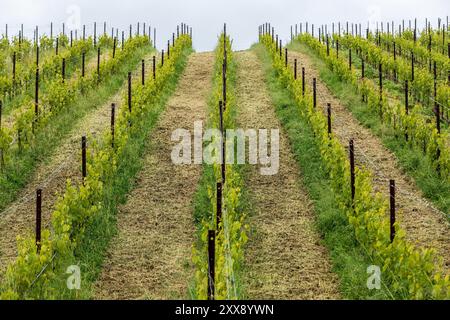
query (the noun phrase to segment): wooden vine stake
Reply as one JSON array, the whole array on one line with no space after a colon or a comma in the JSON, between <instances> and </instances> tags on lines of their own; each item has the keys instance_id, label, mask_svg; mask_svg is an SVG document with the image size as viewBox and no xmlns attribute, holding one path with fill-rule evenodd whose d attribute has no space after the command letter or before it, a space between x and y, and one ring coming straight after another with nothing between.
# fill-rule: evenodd
<instances>
[{"instance_id":1,"label":"wooden vine stake","mask_svg":"<svg viewBox=\"0 0 450 320\"><path fill-rule=\"evenodd\" d=\"M226 158L225 139L225 133L223 121L223 117L224 105L222 101L220 99L219 104L219 106L220 128L222 140L222 153L221 172L222 181L223 185L225 183L226 175L225 156Z\"/></svg>"},{"instance_id":2,"label":"wooden vine stake","mask_svg":"<svg viewBox=\"0 0 450 320\"><path fill-rule=\"evenodd\" d=\"M213 230L208 230L208 291L207 289L208 295L208 300L214 300L215 292L215 231Z\"/></svg>"},{"instance_id":3,"label":"wooden vine stake","mask_svg":"<svg viewBox=\"0 0 450 320\"><path fill-rule=\"evenodd\" d=\"M305 94L305 69L306 68L302 67L302 94L303 98Z\"/></svg>"},{"instance_id":4,"label":"wooden vine stake","mask_svg":"<svg viewBox=\"0 0 450 320\"><path fill-rule=\"evenodd\" d=\"M141 76L142 86L146 85L145 84L145 61L146 60L142 59L141 64Z\"/></svg>"},{"instance_id":5,"label":"wooden vine stake","mask_svg":"<svg viewBox=\"0 0 450 320\"><path fill-rule=\"evenodd\" d=\"M34 133L35 126L37 125L39 110L39 68L36 69L35 82L35 115L34 124L32 128Z\"/></svg>"},{"instance_id":6,"label":"wooden vine stake","mask_svg":"<svg viewBox=\"0 0 450 320\"><path fill-rule=\"evenodd\" d=\"M280 38L279 42L280 40L279 50L279 54L281 60L282 57L282 41Z\"/></svg>"},{"instance_id":7,"label":"wooden vine stake","mask_svg":"<svg viewBox=\"0 0 450 320\"><path fill-rule=\"evenodd\" d=\"M113 58L115 58L116 49L117 43L117 38L115 37L113 41L114 41L113 44Z\"/></svg>"},{"instance_id":8,"label":"wooden vine stake","mask_svg":"<svg viewBox=\"0 0 450 320\"><path fill-rule=\"evenodd\" d=\"M86 136L82 136L81 146L82 152L82 172L83 184L87 174L86 157L86 151L87 141Z\"/></svg>"},{"instance_id":9,"label":"wooden vine stake","mask_svg":"<svg viewBox=\"0 0 450 320\"><path fill-rule=\"evenodd\" d=\"M153 76L154 81L156 78L156 58L154 55L152 60L153 60L152 70Z\"/></svg>"},{"instance_id":10,"label":"wooden vine stake","mask_svg":"<svg viewBox=\"0 0 450 320\"><path fill-rule=\"evenodd\" d=\"M223 108L226 109L227 99L227 95L226 91L227 85L226 66L226 62L224 61L222 65L222 88L223 104Z\"/></svg>"},{"instance_id":11,"label":"wooden vine stake","mask_svg":"<svg viewBox=\"0 0 450 320\"><path fill-rule=\"evenodd\" d=\"M380 113L380 117L382 117L382 96L383 92L382 77L382 65L383 64L379 63L379 97Z\"/></svg>"},{"instance_id":12,"label":"wooden vine stake","mask_svg":"<svg viewBox=\"0 0 450 320\"><path fill-rule=\"evenodd\" d=\"M297 80L297 59L294 59L294 79Z\"/></svg>"},{"instance_id":13,"label":"wooden vine stake","mask_svg":"<svg viewBox=\"0 0 450 320\"><path fill-rule=\"evenodd\" d=\"M100 80L100 57L101 53L100 51L100 47L98 47L97 52L97 81L99 84Z\"/></svg>"},{"instance_id":14,"label":"wooden vine stake","mask_svg":"<svg viewBox=\"0 0 450 320\"><path fill-rule=\"evenodd\" d=\"M13 81L13 85L15 85L16 73L16 65L17 55L15 51L14 50L13 57L13 68L12 73L13 73L12 77Z\"/></svg>"},{"instance_id":15,"label":"wooden vine stake","mask_svg":"<svg viewBox=\"0 0 450 320\"><path fill-rule=\"evenodd\" d=\"M330 140L331 138L332 129L331 116L331 104L329 103L327 103L327 117L328 133Z\"/></svg>"},{"instance_id":16,"label":"wooden vine stake","mask_svg":"<svg viewBox=\"0 0 450 320\"><path fill-rule=\"evenodd\" d=\"M36 193L36 216L35 237L35 241L37 249L38 254L39 253L41 248L41 226L42 206L42 190L37 188Z\"/></svg>"},{"instance_id":17,"label":"wooden vine stake","mask_svg":"<svg viewBox=\"0 0 450 320\"><path fill-rule=\"evenodd\" d=\"M288 50L289 49L285 48L285 65L286 69L288 65Z\"/></svg>"},{"instance_id":18,"label":"wooden vine stake","mask_svg":"<svg viewBox=\"0 0 450 320\"><path fill-rule=\"evenodd\" d=\"M317 103L316 94L316 78L313 78L313 107L316 108L316 101Z\"/></svg>"},{"instance_id":19,"label":"wooden vine stake","mask_svg":"<svg viewBox=\"0 0 450 320\"><path fill-rule=\"evenodd\" d=\"M132 76L131 72L128 72L128 89L127 93L128 100L127 98L128 104L128 108L130 114L132 111Z\"/></svg>"},{"instance_id":20,"label":"wooden vine stake","mask_svg":"<svg viewBox=\"0 0 450 320\"><path fill-rule=\"evenodd\" d=\"M170 59L170 40L168 40L167 43L167 59Z\"/></svg>"},{"instance_id":21,"label":"wooden vine stake","mask_svg":"<svg viewBox=\"0 0 450 320\"><path fill-rule=\"evenodd\" d=\"M336 40L336 57L338 60L339 56L339 40Z\"/></svg>"},{"instance_id":22,"label":"wooden vine stake","mask_svg":"<svg viewBox=\"0 0 450 320\"><path fill-rule=\"evenodd\" d=\"M39 64L39 51L40 53L39 49L39 46L36 46L36 65L38 68Z\"/></svg>"},{"instance_id":23,"label":"wooden vine stake","mask_svg":"<svg viewBox=\"0 0 450 320\"><path fill-rule=\"evenodd\" d=\"M365 65L364 60L365 59L361 58L361 79L364 79L365 77ZM365 96L363 92L362 97L362 101L365 102Z\"/></svg>"},{"instance_id":24,"label":"wooden vine stake","mask_svg":"<svg viewBox=\"0 0 450 320\"><path fill-rule=\"evenodd\" d=\"M330 53L329 42L329 38L327 33L326 38L326 45L327 51L327 55L328 57Z\"/></svg>"},{"instance_id":25,"label":"wooden vine stake","mask_svg":"<svg viewBox=\"0 0 450 320\"><path fill-rule=\"evenodd\" d=\"M352 52L350 48L349 51L349 61L348 59L349 66L350 71L352 68Z\"/></svg>"},{"instance_id":26,"label":"wooden vine stake","mask_svg":"<svg viewBox=\"0 0 450 320\"><path fill-rule=\"evenodd\" d=\"M353 139L350 139L349 144L349 150L350 170L350 183L351 191L352 205L355 203L353 203L355 196L355 168L354 149L354 143Z\"/></svg>"},{"instance_id":27,"label":"wooden vine stake","mask_svg":"<svg viewBox=\"0 0 450 320\"><path fill-rule=\"evenodd\" d=\"M85 58L86 54L84 50L82 53L82 77L86 76L85 75Z\"/></svg>"},{"instance_id":28,"label":"wooden vine stake","mask_svg":"<svg viewBox=\"0 0 450 320\"><path fill-rule=\"evenodd\" d=\"M391 244L394 240L395 236L395 223L396 219L395 204L395 180L390 179L390 185L389 183L390 189L390 238Z\"/></svg>"},{"instance_id":29,"label":"wooden vine stake","mask_svg":"<svg viewBox=\"0 0 450 320\"><path fill-rule=\"evenodd\" d=\"M64 57L62 60L62 80L63 84L65 82L66 68L66 61Z\"/></svg>"},{"instance_id":30,"label":"wooden vine stake","mask_svg":"<svg viewBox=\"0 0 450 320\"><path fill-rule=\"evenodd\" d=\"M409 113L409 101L408 96L409 92L408 85L408 81L406 78L405 83L405 112L407 116ZM407 141L409 140L408 133L408 129L409 128L405 127L405 140Z\"/></svg>"},{"instance_id":31,"label":"wooden vine stake","mask_svg":"<svg viewBox=\"0 0 450 320\"><path fill-rule=\"evenodd\" d=\"M439 137L441 133L440 120L440 107L437 101L437 84L436 71L435 72L434 87L434 110L436 118L436 127L438 134ZM440 165L439 161L441 153L441 151L439 147L438 147L436 151L437 169L438 174L440 175ZM435 69L436 70L436 62L434 62L434 71Z\"/></svg>"},{"instance_id":32,"label":"wooden vine stake","mask_svg":"<svg viewBox=\"0 0 450 320\"><path fill-rule=\"evenodd\" d=\"M115 146L115 103L112 103L111 106L111 146L113 150Z\"/></svg>"}]
</instances>

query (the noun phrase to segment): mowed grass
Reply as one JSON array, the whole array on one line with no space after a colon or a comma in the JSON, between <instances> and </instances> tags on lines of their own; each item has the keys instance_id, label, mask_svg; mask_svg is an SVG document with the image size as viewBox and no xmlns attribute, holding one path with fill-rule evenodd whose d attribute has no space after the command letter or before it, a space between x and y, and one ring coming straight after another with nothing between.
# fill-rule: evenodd
<instances>
[{"instance_id":1,"label":"mowed grass","mask_svg":"<svg viewBox=\"0 0 450 320\"><path fill-rule=\"evenodd\" d=\"M186 64L188 55L191 53L192 49L186 49L183 53L184 57L180 59L176 66L176 72L169 80L160 94L155 101L151 102L151 111L144 115L143 123L132 135L129 140L118 164L118 171L112 183L105 186L103 205L100 213L96 215L86 229L85 236L75 252L75 260L71 263L80 265L82 280L81 290L75 293L65 288L65 278L61 279L60 290L64 295L60 298L77 299L87 299L92 298L93 292L93 284L97 279L101 271L105 257L106 251L111 242L112 238L117 234L117 224L116 213L120 204L124 204L127 200L127 196L135 185L135 179L143 164L143 156L147 150L148 144L151 138L151 133L166 105L166 103L174 91Z\"/></svg>"},{"instance_id":2,"label":"mowed grass","mask_svg":"<svg viewBox=\"0 0 450 320\"><path fill-rule=\"evenodd\" d=\"M391 299L387 288L382 285L380 290L368 290L367 285L368 275L366 270L372 263L369 257L356 241L352 227L349 224L345 212L339 208L327 174L322 165L321 156L312 131L307 121L299 115L298 107L287 89L281 85L271 64L271 60L265 48L258 44L251 47L262 61L266 78L268 89L278 117L289 138L291 147L295 157L301 169L301 180L314 204L314 209L316 216L315 224L323 239L323 244L328 248L334 271L340 278L340 289L344 298L349 299Z\"/></svg>"},{"instance_id":3,"label":"mowed grass","mask_svg":"<svg viewBox=\"0 0 450 320\"><path fill-rule=\"evenodd\" d=\"M291 50L296 50L308 55L319 72L321 80L327 85L330 90L353 115L360 123L370 130L375 135L380 138L383 145L391 151L396 157L402 170L414 179L415 183L422 192L425 197L432 201L435 206L446 214L447 218L450 222L450 183L446 177L441 177L434 168L429 158L423 154L423 149L406 142L403 135L397 135L391 127L381 121L377 113L367 108L367 105L361 101L360 95L354 90L352 86L340 80L338 76L330 70L324 62L310 49L296 41L287 46Z\"/></svg>"}]
</instances>

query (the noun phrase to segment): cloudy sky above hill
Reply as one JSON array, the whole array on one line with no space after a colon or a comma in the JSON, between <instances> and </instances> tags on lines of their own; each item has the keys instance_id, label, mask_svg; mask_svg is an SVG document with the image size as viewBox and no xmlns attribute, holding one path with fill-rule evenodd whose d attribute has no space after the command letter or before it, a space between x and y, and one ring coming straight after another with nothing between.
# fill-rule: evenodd
<instances>
[{"instance_id":1,"label":"cloudy sky above hill","mask_svg":"<svg viewBox=\"0 0 450 320\"><path fill-rule=\"evenodd\" d=\"M266 21L271 22L283 39L288 40L292 24L308 21L317 25L340 21L349 21L361 23L366 27L368 22L372 24L376 21L394 21L397 26L403 19L407 20L417 17L419 25L423 25L427 16L435 26L439 16L445 23L450 11L450 2L446 0L375 0L371 1L357 0L338 1L328 0L246 0L228 0L224 1L210 0L126 0L2 0L0 4L0 30L3 35L7 23L9 27L9 34L17 33L22 22L28 36L32 36L34 26L39 24L41 32L49 32L50 22L55 23L55 28L60 30L63 21L68 29L79 28L85 23L91 33L93 29L93 22L97 21L100 30L103 30L103 22L107 21L109 33L112 27L128 30L129 23L145 22L157 28L157 45L162 47L175 29L176 24L182 21L193 27L195 48L199 51L212 50L216 44L217 36L222 28L223 22L227 23L228 29L234 40L234 46L238 49L247 49L257 39L257 26Z\"/></svg>"}]
</instances>

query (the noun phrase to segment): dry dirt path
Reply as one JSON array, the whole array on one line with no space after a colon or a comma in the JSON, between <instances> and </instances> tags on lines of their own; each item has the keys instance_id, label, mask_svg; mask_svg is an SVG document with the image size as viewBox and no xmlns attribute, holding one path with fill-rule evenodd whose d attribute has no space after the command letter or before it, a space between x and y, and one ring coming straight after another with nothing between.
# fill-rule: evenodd
<instances>
[{"instance_id":1,"label":"dry dirt path","mask_svg":"<svg viewBox=\"0 0 450 320\"><path fill-rule=\"evenodd\" d=\"M247 176L246 186L249 191L252 214L247 221L251 228L248 245L245 251L247 268L244 282L246 295L251 299L336 299L340 297L338 289L339 283L336 275L332 272L328 252L320 243L321 239L315 230L313 206L305 191L300 185L301 179L300 170L294 158L286 135L280 129L280 171L275 175L264 176L260 174L258 166L252 166ZM270 129L281 128L267 90L261 63L253 51L236 52L238 64L236 92L237 91L238 121L241 128L265 128Z\"/></svg>"},{"instance_id":2,"label":"dry dirt path","mask_svg":"<svg viewBox=\"0 0 450 320\"><path fill-rule=\"evenodd\" d=\"M102 106L92 106L93 111L83 117L78 122L61 144L55 151L48 162L39 164L36 169L30 181L18 196L17 200L13 202L0 213L0 279L6 267L17 255L16 237L32 231L35 223L35 193L37 188L43 189L42 200L42 226L48 225L52 211L52 207L57 199L58 195L64 192L67 179L77 182L81 182L81 137L84 133L94 139L101 136L102 132L110 126L111 103L115 102L117 108L121 108L121 94L126 88L126 80L121 89ZM144 56L149 66L153 53ZM140 73L140 62L139 67L134 72L136 78ZM151 75L151 68L147 68L148 77Z\"/></svg>"},{"instance_id":3,"label":"dry dirt path","mask_svg":"<svg viewBox=\"0 0 450 320\"><path fill-rule=\"evenodd\" d=\"M396 207L399 212L397 218L401 226L405 229L408 239L413 243L419 246L436 248L439 255L443 257L446 271L450 270L450 237L449 226L444 213L435 208L429 201L425 199L413 180L403 172L394 154L384 147L380 139L374 135L354 118L351 112L336 98L322 81L314 64L309 56L297 51L290 51L289 56L291 66L296 57L299 69L305 67L307 83L311 89L313 76L317 79L317 105L325 112L326 104L331 102L332 114L332 131L344 146L348 145L349 139L353 138L355 143L355 160L357 164L365 166L374 173L374 189L388 197L389 193L389 179L395 179L396 187Z\"/></svg>"},{"instance_id":4,"label":"dry dirt path","mask_svg":"<svg viewBox=\"0 0 450 320\"><path fill-rule=\"evenodd\" d=\"M174 94L168 102L166 108L153 132L150 136L150 146L144 160L144 166L138 177L136 187L129 196L126 204L118 210L118 236L113 240L103 267L102 273L94 288L94 299L178 299L187 298L189 281L192 277L194 271L191 261L191 252L195 237L195 228L193 219L191 202L196 190L201 173L201 165L181 166L173 164L170 157L172 148L174 144L171 140L172 131L178 128L184 128L192 131L195 120L206 120L207 100L210 90L214 59L214 53L195 53L190 56L185 70Z\"/></svg>"}]
</instances>

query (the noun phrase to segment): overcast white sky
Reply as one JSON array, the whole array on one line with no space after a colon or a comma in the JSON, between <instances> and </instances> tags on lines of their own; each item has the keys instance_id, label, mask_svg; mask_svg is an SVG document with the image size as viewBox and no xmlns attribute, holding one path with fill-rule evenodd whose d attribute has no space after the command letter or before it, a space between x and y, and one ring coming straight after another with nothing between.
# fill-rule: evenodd
<instances>
[{"instance_id":1,"label":"overcast white sky","mask_svg":"<svg viewBox=\"0 0 450 320\"><path fill-rule=\"evenodd\" d=\"M103 30L103 21L107 21L109 33L112 27L128 30L128 25L139 21L149 23L157 28L157 44L160 48L171 35L177 23L183 21L192 26L194 35L194 47L199 51L210 50L214 47L223 22L227 23L228 29L234 40L234 48L239 49L246 49L257 39L257 25L267 21L272 23L285 40L289 38L291 24L308 21L317 25L340 21L362 22L366 26L368 21L393 21L398 24L402 18L407 20L417 17L420 24L424 24L426 17L430 18L433 24L437 25L437 18L441 17L445 22L450 10L450 0L348 0L344 1L322 0L228 0L224 1L212 0L15 0L0 0L0 28L3 35L6 23L9 23L9 34L17 33L22 22L25 27L25 32L32 35L34 25L40 25L40 32L48 32L51 20L60 29L63 21L70 26L86 24L92 32L94 20L100 25L98 29Z\"/></svg>"}]
</instances>

